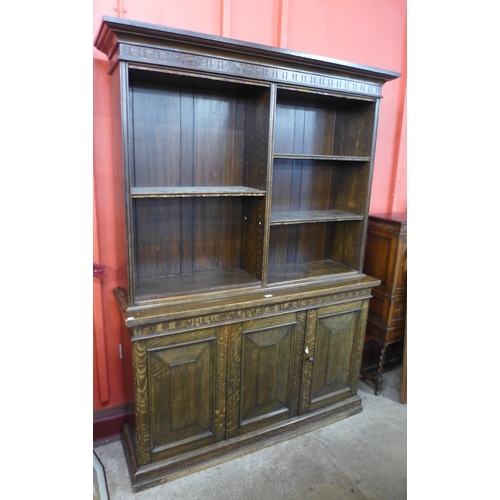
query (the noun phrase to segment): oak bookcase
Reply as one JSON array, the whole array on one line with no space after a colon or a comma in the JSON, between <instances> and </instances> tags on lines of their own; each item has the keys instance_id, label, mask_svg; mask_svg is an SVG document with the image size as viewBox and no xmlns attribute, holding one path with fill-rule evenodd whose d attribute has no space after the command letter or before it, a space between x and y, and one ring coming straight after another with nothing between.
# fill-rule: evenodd
<instances>
[{"instance_id":1,"label":"oak bookcase","mask_svg":"<svg viewBox=\"0 0 500 500\"><path fill-rule=\"evenodd\" d=\"M399 76L393 72L235 40L105 16L94 45L109 58L112 95L118 228L119 284L114 293L123 316L122 350L126 396L132 407L122 435L135 492L269 444L360 412L362 408L357 390L370 293L380 281L363 274L370 189L382 84Z\"/></svg>"}]
</instances>

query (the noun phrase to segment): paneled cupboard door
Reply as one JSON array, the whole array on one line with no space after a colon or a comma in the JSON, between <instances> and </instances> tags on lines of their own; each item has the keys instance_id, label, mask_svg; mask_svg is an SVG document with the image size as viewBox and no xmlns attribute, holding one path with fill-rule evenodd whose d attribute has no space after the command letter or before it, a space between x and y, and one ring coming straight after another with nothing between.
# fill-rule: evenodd
<instances>
[{"instance_id":1,"label":"paneled cupboard door","mask_svg":"<svg viewBox=\"0 0 500 500\"><path fill-rule=\"evenodd\" d=\"M297 312L242 322L231 326L228 372L228 438L259 429L288 419L298 414L303 345L306 313Z\"/></svg>"},{"instance_id":2,"label":"paneled cupboard door","mask_svg":"<svg viewBox=\"0 0 500 500\"><path fill-rule=\"evenodd\" d=\"M138 453L139 459L156 461L211 444L225 438L226 375L226 340L225 327L217 327L177 334L139 342L136 346L136 386Z\"/></svg>"},{"instance_id":3,"label":"paneled cupboard door","mask_svg":"<svg viewBox=\"0 0 500 500\"><path fill-rule=\"evenodd\" d=\"M331 405L356 394L358 383L358 374L361 358L368 303L364 301L323 307L311 310L308 313L304 353L305 357L303 368L303 384L301 392L300 414L306 413Z\"/></svg>"}]
</instances>

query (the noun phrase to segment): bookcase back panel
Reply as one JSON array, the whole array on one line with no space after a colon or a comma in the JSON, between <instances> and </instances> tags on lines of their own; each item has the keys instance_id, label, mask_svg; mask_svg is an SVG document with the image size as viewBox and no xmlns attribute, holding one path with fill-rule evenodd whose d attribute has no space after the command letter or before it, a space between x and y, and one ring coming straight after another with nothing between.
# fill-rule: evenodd
<instances>
[{"instance_id":1,"label":"bookcase back panel","mask_svg":"<svg viewBox=\"0 0 500 500\"><path fill-rule=\"evenodd\" d=\"M375 121L376 103L368 100L348 99L309 92L295 91L279 89L276 108L276 120L274 154L315 155L326 155L364 157L370 157Z\"/></svg>"},{"instance_id":2,"label":"bookcase back panel","mask_svg":"<svg viewBox=\"0 0 500 500\"><path fill-rule=\"evenodd\" d=\"M271 284L288 281L339 275L360 271L360 243L362 239L364 224L363 220L350 221L321 222L301 224L279 225L271 227L269 254L268 260L269 264L268 281Z\"/></svg>"},{"instance_id":3,"label":"bookcase back panel","mask_svg":"<svg viewBox=\"0 0 500 500\"><path fill-rule=\"evenodd\" d=\"M241 268L252 276L261 281L263 279L264 267L264 255L265 251L264 246L265 217L266 205L266 201L264 197L256 197L254 198L248 198L243 200L243 213L242 260Z\"/></svg>"},{"instance_id":4,"label":"bookcase back panel","mask_svg":"<svg viewBox=\"0 0 500 500\"><path fill-rule=\"evenodd\" d=\"M340 210L360 215L366 215L368 208L367 201L369 185L369 178L370 166L369 162L333 162L331 170L331 184L329 208Z\"/></svg>"},{"instance_id":5,"label":"bookcase back panel","mask_svg":"<svg viewBox=\"0 0 500 500\"><path fill-rule=\"evenodd\" d=\"M376 103L368 102L348 102L337 110L336 117L334 144L333 154L341 156L351 156L370 157L372 153L372 145L374 136L376 109Z\"/></svg>"},{"instance_id":6,"label":"bookcase back panel","mask_svg":"<svg viewBox=\"0 0 500 500\"><path fill-rule=\"evenodd\" d=\"M328 256L331 260L338 262L360 273L362 264L361 259L361 251L364 232L364 220L359 221L344 221L333 223L329 235L329 242L328 247L330 252Z\"/></svg>"},{"instance_id":7,"label":"bookcase back panel","mask_svg":"<svg viewBox=\"0 0 500 500\"><path fill-rule=\"evenodd\" d=\"M244 171L255 166L249 164L248 157L255 148L259 151L266 151L268 130L263 128L262 110L269 112L269 89L265 87L256 87L228 82L214 82L209 79L188 78L178 75L132 72L130 85L131 129L133 144L131 182L133 187L164 186L228 186L249 184L259 188L265 188L265 176L250 174Z\"/></svg>"},{"instance_id":8,"label":"bookcase back panel","mask_svg":"<svg viewBox=\"0 0 500 500\"><path fill-rule=\"evenodd\" d=\"M329 208L329 203L332 180L331 162L322 162L310 160L297 160L275 159L273 168L272 211L317 210L325 210Z\"/></svg>"},{"instance_id":9,"label":"bookcase back panel","mask_svg":"<svg viewBox=\"0 0 500 500\"><path fill-rule=\"evenodd\" d=\"M243 185L257 189L266 190L267 186L267 170L269 154L269 143L271 105L270 88L258 89L258 92L246 101L245 122L245 157Z\"/></svg>"},{"instance_id":10,"label":"bookcase back panel","mask_svg":"<svg viewBox=\"0 0 500 500\"><path fill-rule=\"evenodd\" d=\"M140 199L135 201L136 223L136 257L138 278L190 273L240 267L241 261L242 217L242 203L240 199L229 197L208 198Z\"/></svg>"},{"instance_id":11,"label":"bookcase back panel","mask_svg":"<svg viewBox=\"0 0 500 500\"><path fill-rule=\"evenodd\" d=\"M269 257L269 264L271 267L322 261L325 260L325 249L327 234L327 223L316 223L314 224L301 224L286 226L273 227L271 231Z\"/></svg>"},{"instance_id":12,"label":"bookcase back panel","mask_svg":"<svg viewBox=\"0 0 500 500\"><path fill-rule=\"evenodd\" d=\"M275 147L275 153L333 155L333 136L335 120L335 112L329 109L325 109L314 103L286 99L278 101L276 112Z\"/></svg>"},{"instance_id":13,"label":"bookcase back panel","mask_svg":"<svg viewBox=\"0 0 500 500\"><path fill-rule=\"evenodd\" d=\"M192 186L243 185L243 178L245 103L240 99L221 94L195 92L191 89L166 89L153 86L134 88L133 97L134 161L134 186Z\"/></svg>"},{"instance_id":14,"label":"bookcase back panel","mask_svg":"<svg viewBox=\"0 0 500 500\"><path fill-rule=\"evenodd\" d=\"M336 210L345 212L354 216L359 215L365 215L368 208L367 202L370 166L369 162L357 161L343 161L284 159L278 158L274 160L273 171L273 179L271 213L297 211L315 211Z\"/></svg>"}]
</instances>

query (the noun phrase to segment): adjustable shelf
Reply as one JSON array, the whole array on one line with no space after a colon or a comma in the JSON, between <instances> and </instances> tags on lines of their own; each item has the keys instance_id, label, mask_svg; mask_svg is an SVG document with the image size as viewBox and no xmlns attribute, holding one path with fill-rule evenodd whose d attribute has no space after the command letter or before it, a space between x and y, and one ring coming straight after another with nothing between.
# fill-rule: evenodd
<instances>
[{"instance_id":1,"label":"adjustable shelf","mask_svg":"<svg viewBox=\"0 0 500 500\"><path fill-rule=\"evenodd\" d=\"M212 271L198 272L183 274L150 278L146 278L138 280L137 289L136 293L143 300L154 300L163 297L175 297L200 293L213 292L222 289L228 289L254 287L262 285L260 281L243 270L238 268L231 269L223 269Z\"/></svg>"},{"instance_id":2,"label":"adjustable shelf","mask_svg":"<svg viewBox=\"0 0 500 500\"><path fill-rule=\"evenodd\" d=\"M352 156L319 155L311 154L274 154L274 158L278 159L307 160L313 160L336 161L363 162L368 162L372 159L370 157Z\"/></svg>"},{"instance_id":3,"label":"adjustable shelf","mask_svg":"<svg viewBox=\"0 0 500 500\"><path fill-rule=\"evenodd\" d=\"M135 187L131 189L131 194L132 198L158 198L163 197L167 198L180 197L209 197L232 196L265 196L266 191L243 186L215 186L201 187L198 186L194 187Z\"/></svg>"},{"instance_id":4,"label":"adjustable shelf","mask_svg":"<svg viewBox=\"0 0 500 500\"><path fill-rule=\"evenodd\" d=\"M271 213L270 224L274 225L299 224L332 221L359 220L363 220L365 216L338 210L316 210L312 211L300 211L278 212Z\"/></svg>"},{"instance_id":5,"label":"adjustable shelf","mask_svg":"<svg viewBox=\"0 0 500 500\"><path fill-rule=\"evenodd\" d=\"M320 262L313 262L301 264L292 264L270 268L268 272L268 284L271 285L281 284L294 281L302 281L319 280L339 278L343 276L356 274L356 270L333 261L322 261Z\"/></svg>"}]
</instances>

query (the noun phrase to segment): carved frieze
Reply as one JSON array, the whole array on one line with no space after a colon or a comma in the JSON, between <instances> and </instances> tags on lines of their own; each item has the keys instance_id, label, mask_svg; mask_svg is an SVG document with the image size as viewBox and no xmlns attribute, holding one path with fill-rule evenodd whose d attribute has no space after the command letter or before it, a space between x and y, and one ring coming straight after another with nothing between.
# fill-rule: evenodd
<instances>
[{"instance_id":1,"label":"carved frieze","mask_svg":"<svg viewBox=\"0 0 500 500\"><path fill-rule=\"evenodd\" d=\"M394 224L382 222L374 221L371 220L369 224L369 228L389 232L400 234L407 234L407 224Z\"/></svg>"},{"instance_id":2,"label":"carved frieze","mask_svg":"<svg viewBox=\"0 0 500 500\"><path fill-rule=\"evenodd\" d=\"M358 94L376 97L381 97L381 86L351 79L330 76L297 70L284 69L274 66L244 62L213 56L201 55L185 52L123 44L120 48L120 60L125 60L131 62L147 62L181 69L198 70L208 72L282 83L319 88L346 93Z\"/></svg>"},{"instance_id":3,"label":"carved frieze","mask_svg":"<svg viewBox=\"0 0 500 500\"><path fill-rule=\"evenodd\" d=\"M308 309L316 307L358 299L370 298L370 290L357 290L353 291L304 298L278 303L245 308L241 308L229 311L223 311L213 314L201 315L169 321L159 322L152 324L133 328L133 340L170 333L213 325L223 324L227 324L262 316L269 316L289 311Z\"/></svg>"}]
</instances>

